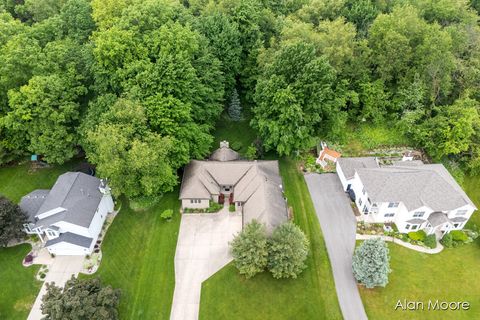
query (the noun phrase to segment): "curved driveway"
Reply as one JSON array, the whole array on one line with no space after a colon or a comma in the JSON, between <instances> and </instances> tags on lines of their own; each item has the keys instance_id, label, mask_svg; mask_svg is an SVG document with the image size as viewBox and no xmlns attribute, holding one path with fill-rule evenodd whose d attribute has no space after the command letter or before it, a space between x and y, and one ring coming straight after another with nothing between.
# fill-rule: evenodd
<instances>
[{"instance_id":1,"label":"curved driveway","mask_svg":"<svg viewBox=\"0 0 480 320\"><path fill-rule=\"evenodd\" d=\"M339 179L336 174L307 174L305 177L324 237L333 272L337 294L342 313L345 320L363 320L367 318L352 271L352 257L355 245L356 222L353 211L350 206L350 202L343 190Z\"/></svg>"}]
</instances>

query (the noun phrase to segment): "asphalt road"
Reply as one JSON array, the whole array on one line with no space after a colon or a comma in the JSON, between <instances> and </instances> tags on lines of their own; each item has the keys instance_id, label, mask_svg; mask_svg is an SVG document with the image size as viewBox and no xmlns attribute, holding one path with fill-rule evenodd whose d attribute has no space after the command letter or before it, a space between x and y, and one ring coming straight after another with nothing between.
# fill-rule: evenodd
<instances>
[{"instance_id":1,"label":"asphalt road","mask_svg":"<svg viewBox=\"0 0 480 320\"><path fill-rule=\"evenodd\" d=\"M359 320L368 319L352 272L352 257L355 245L356 221L349 200L343 190L339 179L336 174L310 174L305 177L320 224L325 239L327 250L333 270L335 285L340 306L343 316L345 320Z\"/></svg>"}]
</instances>

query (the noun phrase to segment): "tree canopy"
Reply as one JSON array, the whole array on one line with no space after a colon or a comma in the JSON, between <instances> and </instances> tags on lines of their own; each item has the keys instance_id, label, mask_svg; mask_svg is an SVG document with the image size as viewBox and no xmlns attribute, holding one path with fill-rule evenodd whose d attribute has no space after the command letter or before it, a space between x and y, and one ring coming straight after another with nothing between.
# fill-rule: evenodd
<instances>
[{"instance_id":1,"label":"tree canopy","mask_svg":"<svg viewBox=\"0 0 480 320\"><path fill-rule=\"evenodd\" d=\"M21 239L25 236L23 229L23 224L27 222L27 218L26 214L22 211L18 205L12 202L6 198L0 195L0 247L5 246L11 241Z\"/></svg>"}]
</instances>

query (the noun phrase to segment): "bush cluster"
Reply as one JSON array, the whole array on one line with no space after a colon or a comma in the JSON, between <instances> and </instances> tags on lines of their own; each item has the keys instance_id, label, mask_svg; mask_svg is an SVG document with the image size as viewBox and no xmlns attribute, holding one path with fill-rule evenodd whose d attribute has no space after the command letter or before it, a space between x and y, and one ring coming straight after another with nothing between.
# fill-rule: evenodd
<instances>
[{"instance_id":1,"label":"bush cluster","mask_svg":"<svg viewBox=\"0 0 480 320\"><path fill-rule=\"evenodd\" d=\"M409 238L414 241L424 241L427 235L426 234L423 230L419 230L414 232L409 232L408 235Z\"/></svg>"}]
</instances>

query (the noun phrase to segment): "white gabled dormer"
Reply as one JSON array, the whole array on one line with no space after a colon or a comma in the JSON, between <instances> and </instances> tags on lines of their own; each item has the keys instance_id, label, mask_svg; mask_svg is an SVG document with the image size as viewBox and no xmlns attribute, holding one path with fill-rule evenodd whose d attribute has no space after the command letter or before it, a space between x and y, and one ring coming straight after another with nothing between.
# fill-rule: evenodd
<instances>
[{"instance_id":1,"label":"white gabled dormer","mask_svg":"<svg viewBox=\"0 0 480 320\"><path fill-rule=\"evenodd\" d=\"M59 213L62 212L66 211L66 209L62 207L58 207L40 214L35 217L39 220L40 220L45 218Z\"/></svg>"}]
</instances>

